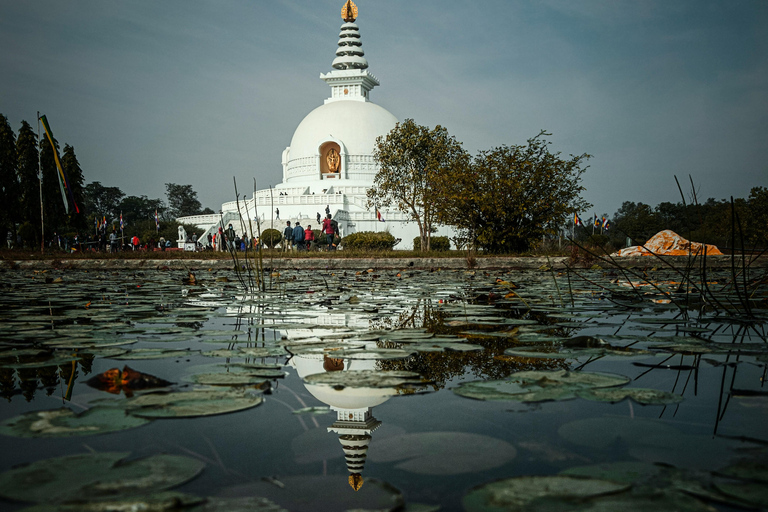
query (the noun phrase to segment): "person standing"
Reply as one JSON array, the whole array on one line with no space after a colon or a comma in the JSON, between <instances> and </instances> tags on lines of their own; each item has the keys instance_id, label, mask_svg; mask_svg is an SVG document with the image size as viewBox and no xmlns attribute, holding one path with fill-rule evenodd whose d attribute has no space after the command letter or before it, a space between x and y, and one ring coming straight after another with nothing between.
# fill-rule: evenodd
<instances>
[{"instance_id":1,"label":"person standing","mask_svg":"<svg viewBox=\"0 0 768 512\"><path fill-rule=\"evenodd\" d=\"M276 216L276 220L279 220L280 219L280 215L279 208L276 208L275 210Z\"/></svg>"},{"instance_id":2,"label":"person standing","mask_svg":"<svg viewBox=\"0 0 768 512\"><path fill-rule=\"evenodd\" d=\"M135 234L132 238L132 249L135 251L139 249L139 247L140 241L138 236L136 235Z\"/></svg>"},{"instance_id":3,"label":"person standing","mask_svg":"<svg viewBox=\"0 0 768 512\"><path fill-rule=\"evenodd\" d=\"M109 253L113 253L117 252L117 238L116 231L113 229L109 236Z\"/></svg>"},{"instance_id":4,"label":"person standing","mask_svg":"<svg viewBox=\"0 0 768 512\"><path fill-rule=\"evenodd\" d=\"M326 235L327 249L329 251L333 249L334 234L335 235L333 223L331 214L327 214L326 219L323 220L322 225L321 232Z\"/></svg>"},{"instance_id":5,"label":"person standing","mask_svg":"<svg viewBox=\"0 0 768 512\"><path fill-rule=\"evenodd\" d=\"M208 243L207 248L210 249L208 250L213 249L213 235L209 232L207 235L207 239Z\"/></svg>"},{"instance_id":6,"label":"person standing","mask_svg":"<svg viewBox=\"0 0 768 512\"><path fill-rule=\"evenodd\" d=\"M321 214L318 212L317 211L316 219L318 224L321 224L322 220Z\"/></svg>"},{"instance_id":7,"label":"person standing","mask_svg":"<svg viewBox=\"0 0 768 512\"><path fill-rule=\"evenodd\" d=\"M283 252L291 251L293 246L293 230L291 227L291 222L287 221L284 229L283 236Z\"/></svg>"},{"instance_id":8,"label":"person standing","mask_svg":"<svg viewBox=\"0 0 768 512\"><path fill-rule=\"evenodd\" d=\"M304 248L304 243L305 235L304 230L301 225L297 222L295 225L293 232L293 237L294 249L297 251L302 251Z\"/></svg>"},{"instance_id":9,"label":"person standing","mask_svg":"<svg viewBox=\"0 0 768 512\"><path fill-rule=\"evenodd\" d=\"M223 229L219 225L217 237L218 249L221 252L223 252L225 248L224 245L225 245Z\"/></svg>"},{"instance_id":10,"label":"person standing","mask_svg":"<svg viewBox=\"0 0 768 512\"><path fill-rule=\"evenodd\" d=\"M7 234L7 245L8 249L12 249L13 248L13 244L14 238L12 229L8 229Z\"/></svg>"},{"instance_id":11,"label":"person standing","mask_svg":"<svg viewBox=\"0 0 768 512\"><path fill-rule=\"evenodd\" d=\"M315 245L315 238L312 229L311 225L307 225L304 238L305 248L308 251L313 249Z\"/></svg>"},{"instance_id":12,"label":"person standing","mask_svg":"<svg viewBox=\"0 0 768 512\"><path fill-rule=\"evenodd\" d=\"M225 233L228 247L227 246L228 250L233 251L238 249L237 245L235 245L236 234L231 223L230 223Z\"/></svg>"},{"instance_id":13,"label":"person standing","mask_svg":"<svg viewBox=\"0 0 768 512\"><path fill-rule=\"evenodd\" d=\"M325 210L326 214L326 215L330 215L330 209L329 205L327 205Z\"/></svg>"}]
</instances>

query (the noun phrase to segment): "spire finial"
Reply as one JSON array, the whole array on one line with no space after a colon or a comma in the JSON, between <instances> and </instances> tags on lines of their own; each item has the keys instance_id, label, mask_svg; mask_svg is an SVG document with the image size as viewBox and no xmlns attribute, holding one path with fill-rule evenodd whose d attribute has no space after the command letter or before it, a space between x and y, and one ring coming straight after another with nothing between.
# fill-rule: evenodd
<instances>
[{"instance_id":1,"label":"spire finial","mask_svg":"<svg viewBox=\"0 0 768 512\"><path fill-rule=\"evenodd\" d=\"M358 15L358 8L351 0L347 0L341 11L341 16L344 21L349 23L355 21Z\"/></svg>"}]
</instances>

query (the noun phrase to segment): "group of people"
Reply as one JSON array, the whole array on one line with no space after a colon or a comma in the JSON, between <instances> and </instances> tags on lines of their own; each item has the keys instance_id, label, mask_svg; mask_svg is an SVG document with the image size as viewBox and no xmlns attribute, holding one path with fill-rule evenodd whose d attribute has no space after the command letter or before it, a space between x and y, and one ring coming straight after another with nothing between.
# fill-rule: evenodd
<instances>
[{"instance_id":1,"label":"group of people","mask_svg":"<svg viewBox=\"0 0 768 512\"><path fill-rule=\"evenodd\" d=\"M329 212L321 224L321 240L316 240L312 227L308 224L305 230L298 221L291 228L291 222L287 221L283 233L283 242L282 246L283 252L312 250L319 245L327 246L325 250L336 250L336 245L334 242L335 238L339 233L338 223L333 219Z\"/></svg>"}]
</instances>

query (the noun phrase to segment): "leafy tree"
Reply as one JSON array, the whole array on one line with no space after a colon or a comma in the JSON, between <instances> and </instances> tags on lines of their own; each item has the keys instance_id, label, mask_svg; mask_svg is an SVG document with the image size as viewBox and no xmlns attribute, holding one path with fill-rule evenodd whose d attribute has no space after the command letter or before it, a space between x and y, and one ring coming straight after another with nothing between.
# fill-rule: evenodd
<instances>
[{"instance_id":1,"label":"leafy tree","mask_svg":"<svg viewBox=\"0 0 768 512\"><path fill-rule=\"evenodd\" d=\"M120 188L103 186L99 181L94 181L84 187L83 195L84 209L90 215L94 215L99 218L103 218L112 219L119 218L120 210L120 205L125 195Z\"/></svg>"},{"instance_id":2,"label":"leafy tree","mask_svg":"<svg viewBox=\"0 0 768 512\"><path fill-rule=\"evenodd\" d=\"M560 225L570 218L573 211L582 211L590 207L579 195L585 189L579 181L586 168L583 164L590 156L585 154L564 159L557 153L551 153L548 148L550 144L544 137L551 134L542 131L525 145L502 146L489 151L481 151L468 166L457 160L439 178L440 198L437 202L441 221L456 227L465 239L491 253L520 252L528 250L546 235L555 235Z\"/></svg>"},{"instance_id":3,"label":"leafy tree","mask_svg":"<svg viewBox=\"0 0 768 512\"><path fill-rule=\"evenodd\" d=\"M166 190L169 208L167 213L172 219L201 213L202 209L201 203L197 198L197 193L193 189L191 185L180 185L172 183L166 183Z\"/></svg>"},{"instance_id":4,"label":"leafy tree","mask_svg":"<svg viewBox=\"0 0 768 512\"><path fill-rule=\"evenodd\" d=\"M753 246L762 247L768 247L768 188L764 187L755 187L750 190L747 217L742 216L742 223L747 226L747 231L745 235L749 244Z\"/></svg>"},{"instance_id":5,"label":"leafy tree","mask_svg":"<svg viewBox=\"0 0 768 512\"><path fill-rule=\"evenodd\" d=\"M0 113L0 226L11 228L19 221L20 189L18 180L17 167L16 137L6 117Z\"/></svg>"},{"instance_id":6,"label":"leafy tree","mask_svg":"<svg viewBox=\"0 0 768 512\"><path fill-rule=\"evenodd\" d=\"M163 202L159 199L149 199L144 195L141 196L128 196L122 199L118 206L119 211L123 213L124 221L131 223L137 223L143 220L147 220L152 219L153 224L156 210L160 216L164 213L165 209Z\"/></svg>"},{"instance_id":7,"label":"leafy tree","mask_svg":"<svg viewBox=\"0 0 768 512\"><path fill-rule=\"evenodd\" d=\"M83 192L84 178L82 169L77 158L73 147L68 144L65 144L61 160L62 167L67 175L75 203L78 205L79 213L75 210L73 205L70 205L70 226L80 229L84 228L86 224L85 210L83 208Z\"/></svg>"},{"instance_id":8,"label":"leafy tree","mask_svg":"<svg viewBox=\"0 0 768 512\"><path fill-rule=\"evenodd\" d=\"M38 170L38 154L37 137L32 128L26 121L23 121L16 141L18 174L20 190L20 214L21 218L38 226L40 225L40 204Z\"/></svg>"},{"instance_id":9,"label":"leafy tree","mask_svg":"<svg viewBox=\"0 0 768 512\"><path fill-rule=\"evenodd\" d=\"M625 237L629 237L633 244L642 244L659 231L661 226L655 213L652 207L641 202L637 203L625 201L615 214L612 220L612 226L610 231L612 235L622 241Z\"/></svg>"},{"instance_id":10,"label":"leafy tree","mask_svg":"<svg viewBox=\"0 0 768 512\"><path fill-rule=\"evenodd\" d=\"M460 143L444 128L438 125L433 129L418 125L410 118L399 124L385 137L377 137L373 155L381 168L374 179L374 186L367 190L368 207L380 206L387 207L394 206L418 224L421 242L420 246L423 251L429 251L431 234L436 220L436 207L441 199L437 187L438 177L457 162L466 161L467 156Z\"/></svg>"}]
</instances>

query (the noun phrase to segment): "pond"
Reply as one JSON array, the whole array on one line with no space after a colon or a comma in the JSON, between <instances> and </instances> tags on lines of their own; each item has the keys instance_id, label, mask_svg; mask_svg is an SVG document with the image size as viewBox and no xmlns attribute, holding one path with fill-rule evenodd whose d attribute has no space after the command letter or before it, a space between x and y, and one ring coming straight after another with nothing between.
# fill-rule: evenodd
<instances>
[{"instance_id":1,"label":"pond","mask_svg":"<svg viewBox=\"0 0 768 512\"><path fill-rule=\"evenodd\" d=\"M709 272L704 283L671 269L628 273L619 269L558 272L545 268L538 271L426 270L272 270L264 273L266 291L255 290L254 275L221 270L69 271L4 270L0 275L0 447L0 510L88 510L303 511L388 510L740 510L768 506L768 394L764 388L768 358L765 329L768 288L765 278L738 276L734 287L731 271Z\"/></svg>"}]
</instances>

